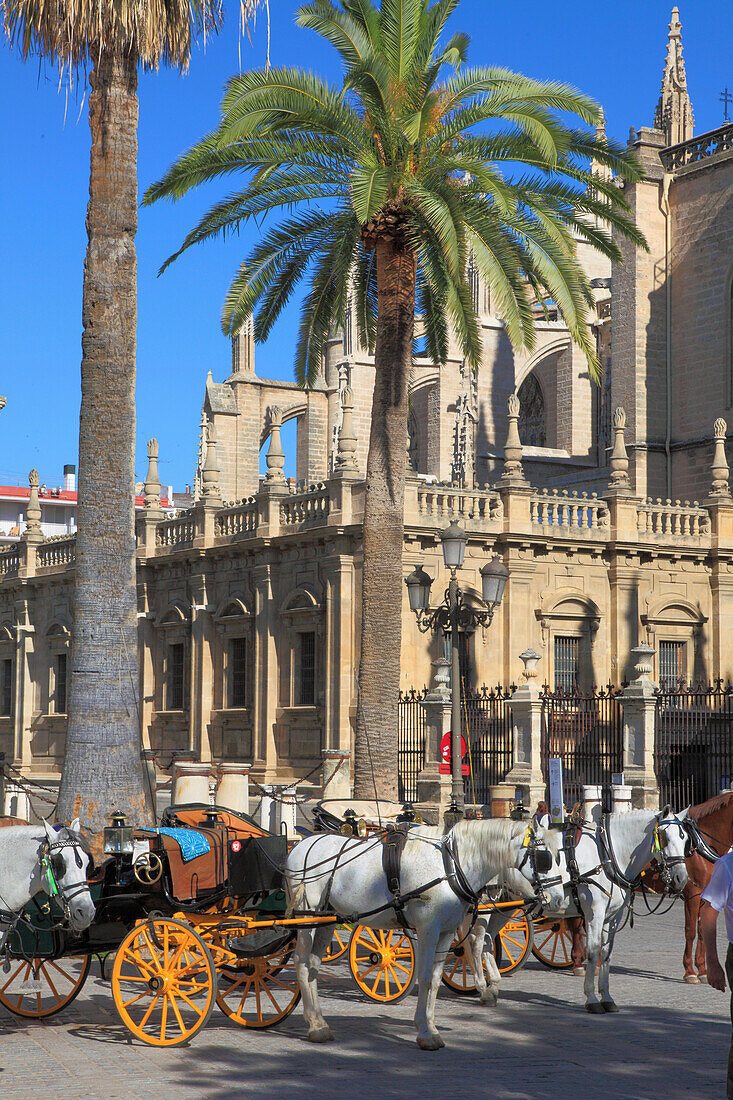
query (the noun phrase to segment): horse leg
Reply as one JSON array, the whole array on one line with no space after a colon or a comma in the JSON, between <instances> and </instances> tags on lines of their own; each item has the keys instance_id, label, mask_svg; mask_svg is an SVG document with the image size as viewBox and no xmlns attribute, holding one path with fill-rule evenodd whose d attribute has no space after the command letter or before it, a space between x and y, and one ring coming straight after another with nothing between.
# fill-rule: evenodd
<instances>
[{"instance_id":1,"label":"horse leg","mask_svg":"<svg viewBox=\"0 0 733 1100\"><path fill-rule=\"evenodd\" d=\"M595 978L596 968L602 944L605 909L601 904L595 904L596 899L594 896L594 902L590 916L586 913L586 955L584 989L586 1000L586 1009L589 1013L600 1014L604 1012L595 990Z\"/></svg>"},{"instance_id":2,"label":"horse leg","mask_svg":"<svg viewBox=\"0 0 733 1100\"><path fill-rule=\"evenodd\" d=\"M414 1022L417 1032L417 1043L420 1048L426 1050L437 1050L445 1046L435 1024L434 1014L436 997L446 956L453 937L453 932L441 932L433 925L419 931L417 942L417 954L418 996Z\"/></svg>"},{"instance_id":3,"label":"horse leg","mask_svg":"<svg viewBox=\"0 0 733 1100\"><path fill-rule=\"evenodd\" d=\"M705 946L700 925L700 919L703 907L699 894L696 902L698 910L695 923L697 936L697 941L695 955L695 966L697 970L700 983L707 983L707 967Z\"/></svg>"},{"instance_id":4,"label":"horse leg","mask_svg":"<svg viewBox=\"0 0 733 1100\"><path fill-rule=\"evenodd\" d=\"M303 1001L303 1014L308 1027L308 1039L313 1042L321 1043L333 1040L333 1034L324 1019L320 1007L317 983L318 974L325 951L332 937L333 929L330 924L316 929L307 929L299 931L296 944L295 957L295 966Z\"/></svg>"},{"instance_id":5,"label":"horse leg","mask_svg":"<svg viewBox=\"0 0 733 1100\"><path fill-rule=\"evenodd\" d=\"M568 925L570 929L572 938L571 957L573 972L576 976L581 976L585 974L584 961L584 925L583 916L568 918Z\"/></svg>"},{"instance_id":6,"label":"horse leg","mask_svg":"<svg viewBox=\"0 0 733 1100\"><path fill-rule=\"evenodd\" d=\"M605 933L600 954L600 968L598 984L602 1007L605 1012L614 1013L620 1011L611 996L609 987L610 977L610 960L616 933L623 917L624 910L622 907L610 920L604 928Z\"/></svg>"},{"instance_id":7,"label":"horse leg","mask_svg":"<svg viewBox=\"0 0 733 1100\"><path fill-rule=\"evenodd\" d=\"M469 959L474 975L480 1003L492 1007L498 1002L501 976L493 954L493 946L497 932L496 928L492 926L492 919L479 918L468 938Z\"/></svg>"},{"instance_id":8,"label":"horse leg","mask_svg":"<svg viewBox=\"0 0 733 1100\"><path fill-rule=\"evenodd\" d=\"M698 936L698 945L702 943L698 927L699 903L699 895L694 895L686 887L683 893L684 903L685 929L685 944L683 958L684 982L695 985L699 980L693 966L693 951L696 936ZM696 961L699 969L699 960L696 954Z\"/></svg>"}]
</instances>

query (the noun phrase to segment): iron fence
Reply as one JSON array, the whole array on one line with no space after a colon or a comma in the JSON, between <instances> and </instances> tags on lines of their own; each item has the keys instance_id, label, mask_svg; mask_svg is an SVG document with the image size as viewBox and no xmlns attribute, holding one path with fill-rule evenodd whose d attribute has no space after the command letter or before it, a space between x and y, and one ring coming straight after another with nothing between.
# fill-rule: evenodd
<instances>
[{"instance_id":1,"label":"iron fence","mask_svg":"<svg viewBox=\"0 0 733 1100\"><path fill-rule=\"evenodd\" d=\"M398 699L398 796L401 801L417 802L417 779L425 758L425 741L426 735L425 710L421 703L427 693L427 687L417 691L413 688L408 691L400 691Z\"/></svg>"},{"instance_id":2,"label":"iron fence","mask_svg":"<svg viewBox=\"0 0 733 1100\"><path fill-rule=\"evenodd\" d=\"M490 786L502 782L513 763L512 719L510 707L505 702L516 689L514 684L508 688L498 685L492 689L484 685L478 690L464 692L462 696L462 733L468 731L469 759L469 775L464 778L464 795L467 806L475 801L479 806L489 802Z\"/></svg>"},{"instance_id":3,"label":"iron fence","mask_svg":"<svg viewBox=\"0 0 733 1100\"><path fill-rule=\"evenodd\" d=\"M666 685L656 694L654 762L660 793L660 805L669 803L678 810L689 804L700 803L730 787L733 776L733 685L717 680L712 684L685 684L682 680L673 686Z\"/></svg>"},{"instance_id":4,"label":"iron fence","mask_svg":"<svg viewBox=\"0 0 733 1100\"><path fill-rule=\"evenodd\" d=\"M583 692L577 689L551 691L546 684L542 691L543 719L541 752L543 775L548 776L548 761L550 757L560 757L563 765L564 795L568 811L582 796L582 785L595 784L602 787L604 808L610 810L610 790L612 773L621 772L623 757L623 723L620 696L622 689L609 684L604 688Z\"/></svg>"}]
</instances>

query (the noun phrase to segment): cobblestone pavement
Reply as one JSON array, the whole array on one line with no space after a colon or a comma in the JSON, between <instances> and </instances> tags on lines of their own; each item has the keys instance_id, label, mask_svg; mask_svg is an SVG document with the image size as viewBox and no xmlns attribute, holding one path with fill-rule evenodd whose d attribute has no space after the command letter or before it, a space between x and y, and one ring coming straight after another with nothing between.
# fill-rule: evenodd
<instances>
[{"instance_id":1,"label":"cobblestone pavement","mask_svg":"<svg viewBox=\"0 0 733 1100\"><path fill-rule=\"evenodd\" d=\"M129 1040L116 1015L108 986L95 976L68 1011L42 1024L18 1020L0 1008L0 1096L4 1098L51 1098L103 1100L166 1100L180 1096L211 1098L361 1100L462 1097L489 1100L553 1100L570 1096L582 1100L706 1100L725 1096L724 1065L729 1038L728 999L705 985L687 986L681 980L682 908L680 903L666 916L638 918L634 930L624 929L617 940L611 990L622 1009L618 1015L592 1017L583 1010L582 979L565 972L551 972L531 958L523 970L506 978L498 1008L482 1008L474 998L457 996L443 987L439 993L437 1021L448 1047L440 1052L422 1052L416 1047L412 1025L414 994L390 1008L367 1001L353 986L343 961L323 969L323 1010L337 1037L334 1043L316 1047L307 1042L300 1008L276 1029L264 1032L241 1031L217 1010L189 1047L161 1051Z\"/></svg>"}]
</instances>

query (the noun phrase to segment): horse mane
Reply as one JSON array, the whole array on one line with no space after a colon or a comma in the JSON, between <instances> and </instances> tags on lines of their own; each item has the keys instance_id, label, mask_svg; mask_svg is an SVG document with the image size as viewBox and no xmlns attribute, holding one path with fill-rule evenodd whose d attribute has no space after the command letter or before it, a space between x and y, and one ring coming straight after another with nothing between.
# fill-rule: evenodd
<instances>
[{"instance_id":1,"label":"horse mane","mask_svg":"<svg viewBox=\"0 0 733 1100\"><path fill-rule=\"evenodd\" d=\"M471 858L480 852L485 853L487 846L492 857L496 858L501 865L509 864L511 856L511 840L526 832L527 823L519 822L504 818L478 820L461 819L452 830L457 841L461 846L461 857Z\"/></svg>"},{"instance_id":2,"label":"horse mane","mask_svg":"<svg viewBox=\"0 0 733 1100\"><path fill-rule=\"evenodd\" d=\"M733 798L733 791L720 794L700 804L690 807L688 817L693 820L701 820L718 811L730 805Z\"/></svg>"}]
</instances>

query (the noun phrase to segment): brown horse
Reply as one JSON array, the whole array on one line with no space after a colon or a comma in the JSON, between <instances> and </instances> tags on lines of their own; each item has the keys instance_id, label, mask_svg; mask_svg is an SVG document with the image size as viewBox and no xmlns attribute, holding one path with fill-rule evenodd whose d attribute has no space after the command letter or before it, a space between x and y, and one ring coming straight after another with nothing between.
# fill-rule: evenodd
<instances>
[{"instance_id":1,"label":"brown horse","mask_svg":"<svg viewBox=\"0 0 733 1100\"><path fill-rule=\"evenodd\" d=\"M683 892L685 911L685 948L683 957L684 977L685 983L707 982L705 949L699 927L701 905L700 896L710 879L714 865L697 852L693 852L687 859L688 882ZM724 855L733 844L733 791L717 796L701 804L690 808L688 817L697 824L704 841L719 855ZM693 962L693 950L697 935L697 942Z\"/></svg>"}]
</instances>

